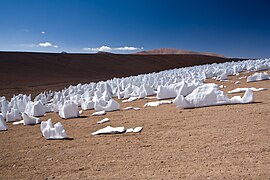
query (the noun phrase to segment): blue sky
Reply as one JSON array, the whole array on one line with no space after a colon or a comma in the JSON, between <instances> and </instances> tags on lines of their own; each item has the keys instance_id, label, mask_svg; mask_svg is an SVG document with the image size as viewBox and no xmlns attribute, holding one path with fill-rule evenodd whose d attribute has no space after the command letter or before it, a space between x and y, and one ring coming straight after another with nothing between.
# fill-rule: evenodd
<instances>
[{"instance_id":1,"label":"blue sky","mask_svg":"<svg viewBox=\"0 0 270 180\"><path fill-rule=\"evenodd\" d=\"M270 0L245 1L243 0L209 0L205 1L193 0L186 1L178 0L0 0L0 50L5 51L35 51L58 52L64 51L71 52L83 52L88 53L102 50L120 53L130 53L142 50L148 50L163 47L175 48L198 51L219 53L229 57L270 57Z\"/></svg>"}]
</instances>

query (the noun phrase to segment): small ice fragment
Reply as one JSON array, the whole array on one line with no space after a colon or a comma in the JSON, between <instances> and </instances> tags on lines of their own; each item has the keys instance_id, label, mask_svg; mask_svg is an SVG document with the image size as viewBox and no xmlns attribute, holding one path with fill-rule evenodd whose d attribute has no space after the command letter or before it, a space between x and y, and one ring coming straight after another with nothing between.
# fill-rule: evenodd
<instances>
[{"instance_id":1,"label":"small ice fragment","mask_svg":"<svg viewBox=\"0 0 270 180\"><path fill-rule=\"evenodd\" d=\"M246 76L242 76L244 77L240 77L237 79L244 79L248 77Z\"/></svg>"},{"instance_id":2,"label":"small ice fragment","mask_svg":"<svg viewBox=\"0 0 270 180\"><path fill-rule=\"evenodd\" d=\"M140 97L130 97L129 99L121 101L124 103L127 102L131 102L136 100Z\"/></svg>"},{"instance_id":3,"label":"small ice fragment","mask_svg":"<svg viewBox=\"0 0 270 180\"><path fill-rule=\"evenodd\" d=\"M145 97L145 99L156 99L156 97L154 96L150 97L152 96L148 97Z\"/></svg>"},{"instance_id":4,"label":"small ice fragment","mask_svg":"<svg viewBox=\"0 0 270 180\"><path fill-rule=\"evenodd\" d=\"M96 116L105 115L107 113L104 111L98 111L94 113L93 112L92 116Z\"/></svg>"},{"instance_id":5,"label":"small ice fragment","mask_svg":"<svg viewBox=\"0 0 270 180\"><path fill-rule=\"evenodd\" d=\"M220 85L219 88L226 88L226 86L222 85Z\"/></svg>"},{"instance_id":6,"label":"small ice fragment","mask_svg":"<svg viewBox=\"0 0 270 180\"><path fill-rule=\"evenodd\" d=\"M14 125L24 124L24 120L21 120L19 121L11 123Z\"/></svg>"},{"instance_id":7,"label":"small ice fragment","mask_svg":"<svg viewBox=\"0 0 270 180\"><path fill-rule=\"evenodd\" d=\"M137 127L133 129L133 132L136 133L141 132L143 128L144 127Z\"/></svg>"},{"instance_id":8,"label":"small ice fragment","mask_svg":"<svg viewBox=\"0 0 270 180\"><path fill-rule=\"evenodd\" d=\"M128 106L128 107L122 109L125 110L131 110L132 109L137 111L141 109L139 107L135 107L133 108L132 106Z\"/></svg>"},{"instance_id":9,"label":"small ice fragment","mask_svg":"<svg viewBox=\"0 0 270 180\"><path fill-rule=\"evenodd\" d=\"M107 122L111 121L110 120L109 118L105 118L97 122L97 124L101 124Z\"/></svg>"},{"instance_id":10,"label":"small ice fragment","mask_svg":"<svg viewBox=\"0 0 270 180\"><path fill-rule=\"evenodd\" d=\"M164 104L170 104L173 102L170 100L160 100L162 101L149 102L144 105L144 107L151 106L149 107L154 107Z\"/></svg>"},{"instance_id":11,"label":"small ice fragment","mask_svg":"<svg viewBox=\"0 0 270 180\"><path fill-rule=\"evenodd\" d=\"M134 131L134 129L132 128L128 128L127 130L126 128L126 133L130 133Z\"/></svg>"},{"instance_id":12,"label":"small ice fragment","mask_svg":"<svg viewBox=\"0 0 270 180\"><path fill-rule=\"evenodd\" d=\"M130 110L134 108L132 106L128 106L128 107L123 108L123 110Z\"/></svg>"}]
</instances>

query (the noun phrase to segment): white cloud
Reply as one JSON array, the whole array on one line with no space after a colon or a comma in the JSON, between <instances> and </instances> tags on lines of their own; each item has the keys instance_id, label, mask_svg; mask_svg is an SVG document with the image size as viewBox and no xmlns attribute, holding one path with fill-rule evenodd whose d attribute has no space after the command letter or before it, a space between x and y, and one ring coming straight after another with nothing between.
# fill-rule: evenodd
<instances>
[{"instance_id":1,"label":"white cloud","mask_svg":"<svg viewBox=\"0 0 270 180\"><path fill-rule=\"evenodd\" d=\"M40 43L36 46L41 47L51 47L58 48L58 46L56 45L51 44L53 43L47 42L43 42L41 43Z\"/></svg>"},{"instance_id":2,"label":"white cloud","mask_svg":"<svg viewBox=\"0 0 270 180\"><path fill-rule=\"evenodd\" d=\"M129 46L119 47L114 48L104 45L98 48L83 48L84 51L89 51L94 52L103 51L107 52L118 51L136 51L144 49L142 48L133 47Z\"/></svg>"},{"instance_id":3,"label":"white cloud","mask_svg":"<svg viewBox=\"0 0 270 180\"><path fill-rule=\"evenodd\" d=\"M41 34L46 34L46 32L44 31L42 31Z\"/></svg>"},{"instance_id":4,"label":"white cloud","mask_svg":"<svg viewBox=\"0 0 270 180\"><path fill-rule=\"evenodd\" d=\"M29 47L47 47L58 48L58 46L53 44L49 42L40 42L42 43L34 44L35 43L27 44L20 44L20 46Z\"/></svg>"},{"instance_id":5,"label":"white cloud","mask_svg":"<svg viewBox=\"0 0 270 180\"><path fill-rule=\"evenodd\" d=\"M142 48L130 47L126 46L124 47L114 48L115 50L124 51L134 51L144 49Z\"/></svg>"}]
</instances>

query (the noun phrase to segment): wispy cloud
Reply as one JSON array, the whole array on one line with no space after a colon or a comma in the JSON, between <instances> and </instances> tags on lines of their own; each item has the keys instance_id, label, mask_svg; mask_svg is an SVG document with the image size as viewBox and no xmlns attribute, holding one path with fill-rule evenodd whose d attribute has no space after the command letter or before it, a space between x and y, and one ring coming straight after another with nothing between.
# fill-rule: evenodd
<instances>
[{"instance_id":1,"label":"wispy cloud","mask_svg":"<svg viewBox=\"0 0 270 180\"><path fill-rule=\"evenodd\" d=\"M140 48L129 46L119 47L115 47L115 48L104 45L103 46L96 48L83 48L84 51L96 52L101 51L109 52L116 51L138 51L143 49L144 48Z\"/></svg>"},{"instance_id":2,"label":"wispy cloud","mask_svg":"<svg viewBox=\"0 0 270 180\"><path fill-rule=\"evenodd\" d=\"M40 47L51 47L58 48L58 46L56 45L51 44L53 43L47 42L42 42L37 45Z\"/></svg>"}]
</instances>

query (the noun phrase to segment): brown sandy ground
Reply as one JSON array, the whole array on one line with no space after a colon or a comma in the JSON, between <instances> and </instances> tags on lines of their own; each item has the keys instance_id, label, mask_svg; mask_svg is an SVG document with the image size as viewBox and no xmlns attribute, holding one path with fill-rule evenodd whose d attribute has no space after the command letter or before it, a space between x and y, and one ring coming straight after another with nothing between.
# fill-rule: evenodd
<instances>
[{"instance_id":1,"label":"brown sandy ground","mask_svg":"<svg viewBox=\"0 0 270 180\"><path fill-rule=\"evenodd\" d=\"M254 93L256 103L240 105L232 105L216 106L193 109L178 109L174 104L164 105L157 107L142 107L148 101L155 101L143 99L128 103L121 103L122 108L129 106L140 107L141 111L120 111L110 112L101 117L91 117L92 110L84 111L81 118L62 120L56 113L48 113L43 119L53 118L53 123L62 122L68 134L74 140L46 140L41 136L40 125L28 126L8 124L10 130L0 133L0 179L270 179L270 111L269 107L270 101L270 81L265 81L246 83L246 79L242 79L240 84L236 85L232 82L215 82L227 86L224 91L232 90L237 87L263 87L269 90ZM108 125L130 127L143 126L143 132L136 134L122 134L93 136L89 134ZM95 122L106 117L110 118L111 122L99 125ZM247 75L244 73L237 77L229 77L233 81L237 81L240 76ZM214 80L207 80L208 83Z\"/></svg>"},{"instance_id":2,"label":"brown sandy ground","mask_svg":"<svg viewBox=\"0 0 270 180\"><path fill-rule=\"evenodd\" d=\"M236 61L240 59L236 59L201 55L149 55L115 54L69 54L47 53L0 52L0 96L5 96L10 99L15 94L30 94L34 97L39 93L46 90L60 90L70 85L75 85L79 83L87 83L110 79L116 77L123 77L159 71L169 69L197 65L211 63L217 63L229 61Z\"/></svg>"}]
</instances>

